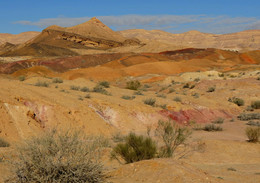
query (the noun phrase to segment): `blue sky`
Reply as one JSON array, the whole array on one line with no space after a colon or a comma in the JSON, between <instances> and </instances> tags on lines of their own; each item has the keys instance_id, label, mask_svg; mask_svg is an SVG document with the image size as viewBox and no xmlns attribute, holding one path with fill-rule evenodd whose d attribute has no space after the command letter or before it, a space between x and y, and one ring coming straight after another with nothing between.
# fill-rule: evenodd
<instances>
[{"instance_id":1,"label":"blue sky","mask_svg":"<svg viewBox=\"0 0 260 183\"><path fill-rule=\"evenodd\" d=\"M78 24L88 20L94 16L98 18L114 30L134 29L138 28L151 30L152 29L158 29L176 33L185 32L191 30L198 30L202 32L215 33L228 33L241 31L249 29L260 29L260 0L171 0L133 0L129 1L123 0L0 0L0 33L11 33L15 34L27 31L40 31L50 25L70 26Z\"/></svg>"}]
</instances>

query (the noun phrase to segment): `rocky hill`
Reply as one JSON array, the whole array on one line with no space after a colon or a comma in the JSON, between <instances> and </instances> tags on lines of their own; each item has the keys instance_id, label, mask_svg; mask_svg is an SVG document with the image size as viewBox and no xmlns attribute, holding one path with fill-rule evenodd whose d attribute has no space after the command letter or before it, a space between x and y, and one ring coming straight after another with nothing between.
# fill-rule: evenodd
<instances>
[{"instance_id":1,"label":"rocky hill","mask_svg":"<svg viewBox=\"0 0 260 183\"><path fill-rule=\"evenodd\" d=\"M76 26L70 27L65 28L54 25L47 28L42 31L43 32L33 39L10 50L2 54L2 56L28 56L45 57L54 56L75 55L79 55L79 50L95 50L99 51L106 50L113 48L128 46L133 45L141 45L139 40L135 39L127 39L122 36L118 33L113 31L97 19L93 18L87 22L81 24Z\"/></svg>"},{"instance_id":2,"label":"rocky hill","mask_svg":"<svg viewBox=\"0 0 260 183\"><path fill-rule=\"evenodd\" d=\"M25 42L35 37L40 34L40 32L32 31L28 31L30 32L25 32L18 34L12 34L4 33L0 33L0 45L6 42L8 42L12 44L20 44Z\"/></svg>"}]
</instances>

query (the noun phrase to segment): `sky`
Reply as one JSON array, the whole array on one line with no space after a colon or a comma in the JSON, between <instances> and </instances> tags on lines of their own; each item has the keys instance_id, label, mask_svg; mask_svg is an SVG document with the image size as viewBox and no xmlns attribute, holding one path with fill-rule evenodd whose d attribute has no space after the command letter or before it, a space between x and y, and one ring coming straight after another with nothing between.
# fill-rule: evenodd
<instances>
[{"instance_id":1,"label":"sky","mask_svg":"<svg viewBox=\"0 0 260 183\"><path fill-rule=\"evenodd\" d=\"M105 24L115 31L129 29L144 29L151 30L155 29L175 33L180 33L192 30L196 30L207 33L213 33L220 34L236 32L251 29L260 29L260 0L170 0L81 0L0 0L0 33L9 33L16 34L28 31L41 31L45 28L51 25L57 25L65 27L76 25L87 21L92 17L97 17Z\"/></svg>"}]
</instances>

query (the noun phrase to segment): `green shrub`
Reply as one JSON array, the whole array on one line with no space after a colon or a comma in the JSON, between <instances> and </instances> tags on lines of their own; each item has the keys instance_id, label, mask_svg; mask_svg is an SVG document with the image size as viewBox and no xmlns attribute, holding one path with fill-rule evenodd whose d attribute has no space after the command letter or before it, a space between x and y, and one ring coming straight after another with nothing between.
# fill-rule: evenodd
<instances>
[{"instance_id":1,"label":"green shrub","mask_svg":"<svg viewBox=\"0 0 260 183\"><path fill-rule=\"evenodd\" d=\"M110 83L107 81L102 81L98 83L100 85L106 88L109 88L110 87Z\"/></svg>"},{"instance_id":2,"label":"green shrub","mask_svg":"<svg viewBox=\"0 0 260 183\"><path fill-rule=\"evenodd\" d=\"M152 106L154 106L156 102L156 99L152 98L147 98L149 99L145 99L144 102L143 100L144 104Z\"/></svg>"},{"instance_id":3,"label":"green shrub","mask_svg":"<svg viewBox=\"0 0 260 183\"><path fill-rule=\"evenodd\" d=\"M166 98L166 95L162 94L157 94L157 97L164 98Z\"/></svg>"},{"instance_id":4,"label":"green shrub","mask_svg":"<svg viewBox=\"0 0 260 183\"><path fill-rule=\"evenodd\" d=\"M220 126L217 126L213 124L209 124L205 125L206 126L202 129L205 131L221 131L224 129Z\"/></svg>"},{"instance_id":5,"label":"green shrub","mask_svg":"<svg viewBox=\"0 0 260 183\"><path fill-rule=\"evenodd\" d=\"M216 88L217 87L209 87L207 91L208 92L214 92Z\"/></svg>"},{"instance_id":6,"label":"green shrub","mask_svg":"<svg viewBox=\"0 0 260 183\"><path fill-rule=\"evenodd\" d=\"M111 158L119 160L118 156L124 159L126 163L131 163L143 160L151 159L155 157L157 151L157 147L155 142L149 137L139 136L133 133L130 133L129 135L125 137L125 141L126 142L117 144L113 149L111 153Z\"/></svg>"},{"instance_id":7,"label":"green shrub","mask_svg":"<svg viewBox=\"0 0 260 183\"><path fill-rule=\"evenodd\" d=\"M223 124L224 123L224 119L222 118L217 118L216 120L212 121L212 123L217 124Z\"/></svg>"},{"instance_id":8,"label":"green shrub","mask_svg":"<svg viewBox=\"0 0 260 183\"><path fill-rule=\"evenodd\" d=\"M246 130L246 134L249 140L249 142L257 142L259 141L260 133L260 127L254 128L256 127L247 127Z\"/></svg>"},{"instance_id":9,"label":"green shrub","mask_svg":"<svg viewBox=\"0 0 260 183\"><path fill-rule=\"evenodd\" d=\"M124 95L120 98L127 100L131 100L135 99L135 96L132 96Z\"/></svg>"},{"instance_id":10,"label":"green shrub","mask_svg":"<svg viewBox=\"0 0 260 183\"><path fill-rule=\"evenodd\" d=\"M229 97L228 101L233 103L237 105L238 106L243 106L244 104L244 100L240 98L234 97L230 98Z\"/></svg>"},{"instance_id":11,"label":"green shrub","mask_svg":"<svg viewBox=\"0 0 260 183\"><path fill-rule=\"evenodd\" d=\"M260 100L256 100L258 101L254 101L251 103L251 107L254 109L260 109Z\"/></svg>"},{"instance_id":12,"label":"green shrub","mask_svg":"<svg viewBox=\"0 0 260 183\"><path fill-rule=\"evenodd\" d=\"M80 91L85 92L89 92L90 91L88 87L84 87L80 89Z\"/></svg>"},{"instance_id":13,"label":"green shrub","mask_svg":"<svg viewBox=\"0 0 260 183\"><path fill-rule=\"evenodd\" d=\"M27 78L26 77L22 75L18 77L19 81L23 81Z\"/></svg>"},{"instance_id":14,"label":"green shrub","mask_svg":"<svg viewBox=\"0 0 260 183\"><path fill-rule=\"evenodd\" d=\"M52 82L55 83L63 83L63 80L60 78L53 78Z\"/></svg>"},{"instance_id":15,"label":"green shrub","mask_svg":"<svg viewBox=\"0 0 260 183\"><path fill-rule=\"evenodd\" d=\"M48 183L65 182L75 183L82 182L97 183L105 181L105 176L103 172L103 167L100 161L100 154L103 143L98 139L85 137L82 133L69 131L65 132L57 132L57 130L52 130L39 137L34 137L26 142L17 149L18 154L17 156L18 160L13 160L13 176L6 182L18 182L22 183L29 182L50 182Z\"/></svg>"},{"instance_id":16,"label":"green shrub","mask_svg":"<svg viewBox=\"0 0 260 183\"><path fill-rule=\"evenodd\" d=\"M76 91L80 90L80 86L77 86L74 85L70 86L71 91L72 90L76 90Z\"/></svg>"},{"instance_id":17,"label":"green shrub","mask_svg":"<svg viewBox=\"0 0 260 183\"><path fill-rule=\"evenodd\" d=\"M180 97L175 97L173 100L177 102L181 102L182 101Z\"/></svg>"},{"instance_id":18,"label":"green shrub","mask_svg":"<svg viewBox=\"0 0 260 183\"><path fill-rule=\"evenodd\" d=\"M137 80L132 80L134 81L129 81L125 84L127 84L126 88L132 90L136 90L141 87L141 83Z\"/></svg>"},{"instance_id":19,"label":"green shrub","mask_svg":"<svg viewBox=\"0 0 260 183\"><path fill-rule=\"evenodd\" d=\"M38 81L39 82L35 83L35 86L44 87L48 87L50 85L46 82Z\"/></svg>"},{"instance_id":20,"label":"green shrub","mask_svg":"<svg viewBox=\"0 0 260 183\"><path fill-rule=\"evenodd\" d=\"M159 120L157 127L155 131L155 135L161 139L163 141L164 145L161 149L159 155L161 157L172 157L173 154L178 146L185 143L188 138L191 134L191 131L187 128L178 126L175 122L171 120L167 121Z\"/></svg>"},{"instance_id":21,"label":"green shrub","mask_svg":"<svg viewBox=\"0 0 260 183\"><path fill-rule=\"evenodd\" d=\"M10 145L7 141L2 138L0 138L0 147L9 147Z\"/></svg>"},{"instance_id":22,"label":"green shrub","mask_svg":"<svg viewBox=\"0 0 260 183\"><path fill-rule=\"evenodd\" d=\"M254 120L260 119L260 113L244 113L240 114L237 118L241 120L241 121Z\"/></svg>"}]
</instances>

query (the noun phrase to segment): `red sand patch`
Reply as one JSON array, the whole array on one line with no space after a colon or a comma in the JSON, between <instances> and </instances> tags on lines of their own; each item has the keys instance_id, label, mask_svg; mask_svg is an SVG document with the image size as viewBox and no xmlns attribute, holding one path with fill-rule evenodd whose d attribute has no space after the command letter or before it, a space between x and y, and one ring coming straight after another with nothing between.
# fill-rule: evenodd
<instances>
[{"instance_id":1,"label":"red sand patch","mask_svg":"<svg viewBox=\"0 0 260 183\"><path fill-rule=\"evenodd\" d=\"M229 113L225 110L223 108L223 110L201 109L191 109L187 110L181 110L177 112L175 111L161 110L160 113L161 114L164 116L168 117L181 124L186 124L190 121L195 121L198 123L207 123L212 121L220 117L225 119L230 118L232 118L233 115Z\"/></svg>"}]
</instances>

